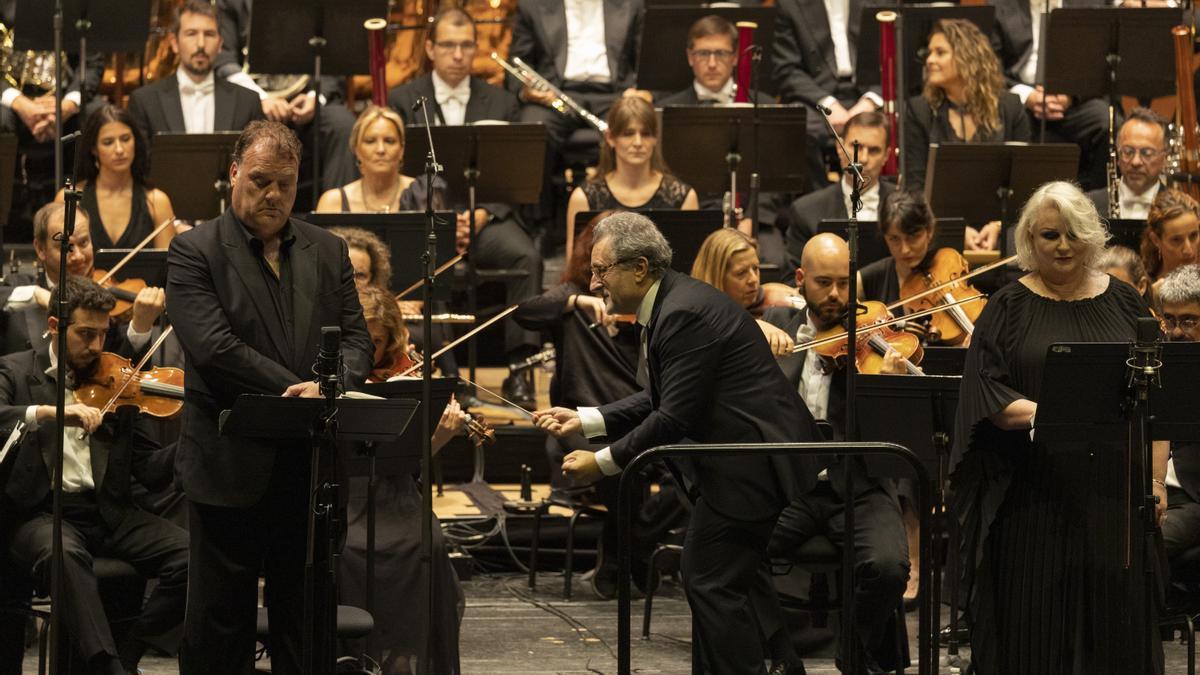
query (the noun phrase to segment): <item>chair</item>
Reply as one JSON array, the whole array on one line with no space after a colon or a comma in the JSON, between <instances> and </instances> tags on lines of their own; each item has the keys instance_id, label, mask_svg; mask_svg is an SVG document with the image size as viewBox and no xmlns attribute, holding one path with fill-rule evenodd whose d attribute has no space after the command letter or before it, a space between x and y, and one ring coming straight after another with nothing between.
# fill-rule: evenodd
<instances>
[{"instance_id":1,"label":"chair","mask_svg":"<svg viewBox=\"0 0 1200 675\"><path fill-rule=\"evenodd\" d=\"M531 589L536 587L537 558L540 550L541 520L551 506L557 506L571 510L571 515L568 520L565 550L563 599L569 602L572 598L572 586L576 527L581 516L602 519L607 516L607 508L600 504L588 504L553 491L549 498L542 501L542 507L535 510L530 556L530 564L529 585ZM594 556L598 554L597 549L587 549L583 551Z\"/></svg>"},{"instance_id":2,"label":"chair","mask_svg":"<svg viewBox=\"0 0 1200 675\"><path fill-rule=\"evenodd\" d=\"M660 573L673 573L680 570L683 543L686 532L686 528L676 528L669 531L667 540L659 544L652 553L648 564L643 618L642 639L649 639L650 631L653 599L658 586L652 582L654 575Z\"/></svg>"}]
</instances>

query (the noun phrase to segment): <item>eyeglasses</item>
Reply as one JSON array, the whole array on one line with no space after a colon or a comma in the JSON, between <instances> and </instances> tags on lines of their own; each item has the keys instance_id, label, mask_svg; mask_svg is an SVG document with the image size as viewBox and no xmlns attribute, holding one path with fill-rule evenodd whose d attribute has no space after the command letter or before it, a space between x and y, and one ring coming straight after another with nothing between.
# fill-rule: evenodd
<instances>
[{"instance_id":1,"label":"eyeglasses","mask_svg":"<svg viewBox=\"0 0 1200 675\"><path fill-rule=\"evenodd\" d=\"M714 58L720 61L727 61L733 58L735 52L728 50L692 50L691 53L695 58L701 61L707 61Z\"/></svg>"},{"instance_id":2,"label":"eyeglasses","mask_svg":"<svg viewBox=\"0 0 1200 675\"><path fill-rule=\"evenodd\" d=\"M1193 316L1175 317L1166 315L1159 319L1164 331L1172 331L1177 327L1186 332L1190 332L1200 326L1200 317Z\"/></svg>"},{"instance_id":3,"label":"eyeglasses","mask_svg":"<svg viewBox=\"0 0 1200 675\"><path fill-rule=\"evenodd\" d=\"M1154 160L1160 155L1162 151L1158 149L1149 147L1137 148L1129 146L1121 146L1118 150L1119 155L1122 160L1131 161L1136 155L1140 155L1141 159L1145 162L1149 162Z\"/></svg>"},{"instance_id":4,"label":"eyeglasses","mask_svg":"<svg viewBox=\"0 0 1200 675\"><path fill-rule=\"evenodd\" d=\"M619 265L629 262L629 260L618 260L606 265L591 264L590 269L593 277L598 279L603 280L605 276L610 270Z\"/></svg>"},{"instance_id":5,"label":"eyeglasses","mask_svg":"<svg viewBox=\"0 0 1200 675\"><path fill-rule=\"evenodd\" d=\"M477 47L476 43L472 41L455 42L451 41L440 41L433 44L438 49L447 52L452 52L460 48L464 52L473 52Z\"/></svg>"}]
</instances>

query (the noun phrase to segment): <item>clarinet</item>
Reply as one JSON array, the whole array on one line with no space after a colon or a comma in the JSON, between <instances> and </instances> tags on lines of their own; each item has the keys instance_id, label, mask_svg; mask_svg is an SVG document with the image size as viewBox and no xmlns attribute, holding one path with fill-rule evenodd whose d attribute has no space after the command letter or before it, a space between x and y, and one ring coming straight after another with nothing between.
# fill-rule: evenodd
<instances>
[{"instance_id":1,"label":"clarinet","mask_svg":"<svg viewBox=\"0 0 1200 675\"><path fill-rule=\"evenodd\" d=\"M1106 166L1107 191L1109 203L1108 216L1110 220L1119 220L1121 216L1120 203L1119 178L1117 174L1117 152L1115 138L1114 110L1110 105L1109 112L1109 154Z\"/></svg>"},{"instance_id":2,"label":"clarinet","mask_svg":"<svg viewBox=\"0 0 1200 675\"><path fill-rule=\"evenodd\" d=\"M490 57L508 73L524 85L534 90L547 91L554 95L555 99L550 103L550 107L563 115L568 115L573 111L593 127L602 133L606 132L608 127L605 122L587 110L577 102L547 80L518 57L512 57L512 64L503 58L493 51Z\"/></svg>"}]
</instances>

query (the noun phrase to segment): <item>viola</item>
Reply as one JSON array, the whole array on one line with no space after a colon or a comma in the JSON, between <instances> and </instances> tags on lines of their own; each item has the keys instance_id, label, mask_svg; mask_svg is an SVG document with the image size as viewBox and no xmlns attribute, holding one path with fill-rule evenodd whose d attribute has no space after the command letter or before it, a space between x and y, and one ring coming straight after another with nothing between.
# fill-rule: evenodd
<instances>
[{"instance_id":1,"label":"viola","mask_svg":"<svg viewBox=\"0 0 1200 675\"><path fill-rule=\"evenodd\" d=\"M950 248L942 248L935 252L926 270L913 272L901 287L901 296L904 309L910 313L932 308L972 296L981 294L964 279L970 274L969 265L962 255ZM983 298L961 304L930 316L931 328L939 334L941 343L953 346L959 346L973 334L974 324L986 303ZM938 288L937 292L929 293L932 288Z\"/></svg>"},{"instance_id":2,"label":"viola","mask_svg":"<svg viewBox=\"0 0 1200 675\"><path fill-rule=\"evenodd\" d=\"M888 322L894 319L883 303L869 301L862 304L865 311L857 313L856 364L857 372L865 374L878 374L882 372L884 357L889 351L897 351L901 356L907 374L924 374L917 366L923 356L923 350L918 337L910 333L894 330ZM848 335L840 325L817 334L810 344L800 346L813 349L816 353L836 361L844 361L848 353Z\"/></svg>"},{"instance_id":3,"label":"viola","mask_svg":"<svg viewBox=\"0 0 1200 675\"><path fill-rule=\"evenodd\" d=\"M417 349L410 349L395 356L390 363L372 370L368 381L377 382L383 382L395 377L402 377L421 378L421 373L419 369L422 363L421 357ZM479 413L465 413L465 427L469 439L477 446L493 445L496 441L496 434L494 429ZM404 371L412 371L406 375Z\"/></svg>"},{"instance_id":4,"label":"viola","mask_svg":"<svg viewBox=\"0 0 1200 675\"><path fill-rule=\"evenodd\" d=\"M143 289L148 287L147 282L142 279L132 278L117 281L111 278L111 273L101 269L94 269L92 275L93 280L109 291L117 301L109 316L118 317L131 310L138 293Z\"/></svg>"},{"instance_id":5,"label":"viola","mask_svg":"<svg viewBox=\"0 0 1200 675\"><path fill-rule=\"evenodd\" d=\"M97 370L87 383L74 391L77 402L99 409L103 413L114 412L121 407L134 406L141 412L158 418L173 418L182 411L184 390L184 370L171 367L157 367L144 371L134 367L130 360L113 353L105 352L100 355Z\"/></svg>"}]
</instances>

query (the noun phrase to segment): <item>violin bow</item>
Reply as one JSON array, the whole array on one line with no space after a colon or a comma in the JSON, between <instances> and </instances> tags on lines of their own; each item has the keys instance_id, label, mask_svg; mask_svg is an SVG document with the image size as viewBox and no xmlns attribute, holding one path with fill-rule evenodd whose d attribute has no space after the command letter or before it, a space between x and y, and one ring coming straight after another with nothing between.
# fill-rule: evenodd
<instances>
[{"instance_id":1,"label":"violin bow","mask_svg":"<svg viewBox=\"0 0 1200 675\"><path fill-rule=\"evenodd\" d=\"M905 321L931 315L967 303L986 298L985 294L978 294L967 298L910 314L905 315L882 322L860 327L858 331L863 332L871 331L892 326ZM839 341L847 337L847 332L843 331L839 334L809 341L793 348L793 353L799 353L815 347Z\"/></svg>"},{"instance_id":2,"label":"violin bow","mask_svg":"<svg viewBox=\"0 0 1200 675\"><path fill-rule=\"evenodd\" d=\"M1014 255L986 265L961 276L942 283L920 292L897 301L886 306L889 311L900 307L907 303L920 299L960 282L965 281L973 277L980 275L1016 260L1018 256Z\"/></svg>"},{"instance_id":3,"label":"violin bow","mask_svg":"<svg viewBox=\"0 0 1200 675\"><path fill-rule=\"evenodd\" d=\"M105 274L96 282L101 285L106 282L114 275L138 253L150 243L154 240L154 238L168 226L173 225L175 221L170 219L165 221L161 224L132 249Z\"/></svg>"},{"instance_id":4,"label":"violin bow","mask_svg":"<svg viewBox=\"0 0 1200 675\"><path fill-rule=\"evenodd\" d=\"M457 254L435 269L433 275L435 278L452 267L463 259L464 254ZM399 301L411 293L419 289L426 282L423 277L396 295L395 300Z\"/></svg>"},{"instance_id":5,"label":"violin bow","mask_svg":"<svg viewBox=\"0 0 1200 675\"><path fill-rule=\"evenodd\" d=\"M450 350L474 336L491 325L504 318L516 310L519 305L512 305L450 343L433 353L429 360L435 359ZM394 376L395 377L402 377L407 375L418 369L425 362L424 360L411 366L407 369Z\"/></svg>"}]
</instances>

